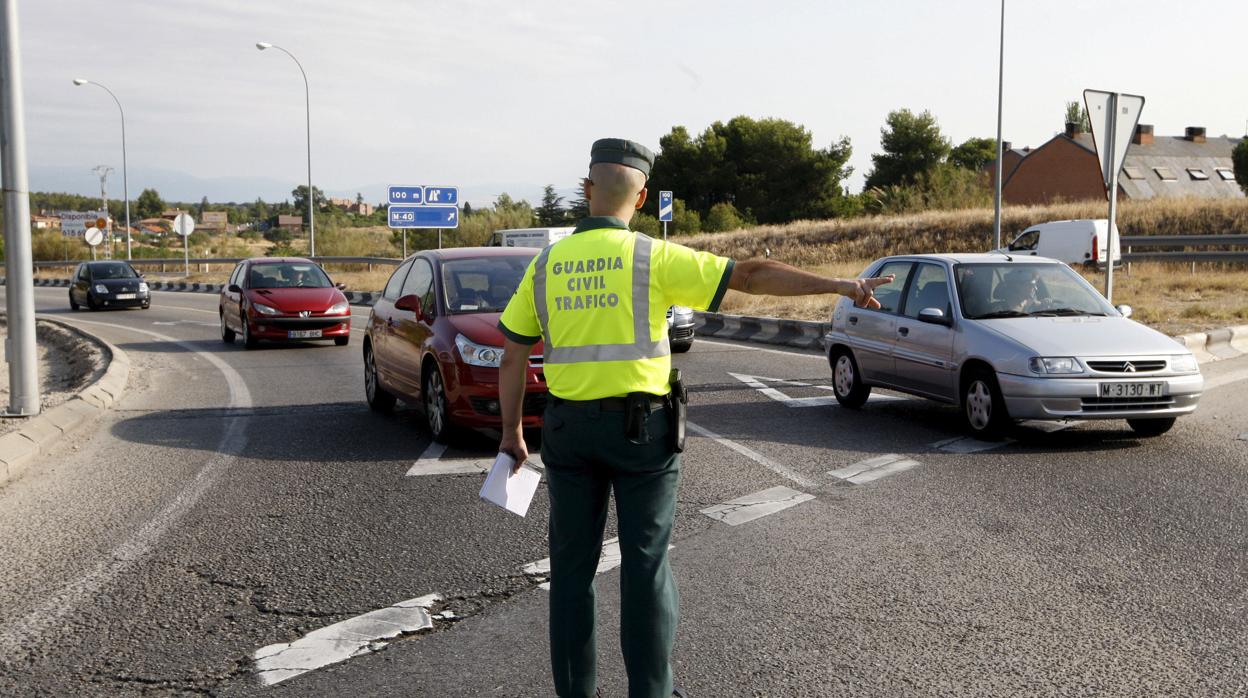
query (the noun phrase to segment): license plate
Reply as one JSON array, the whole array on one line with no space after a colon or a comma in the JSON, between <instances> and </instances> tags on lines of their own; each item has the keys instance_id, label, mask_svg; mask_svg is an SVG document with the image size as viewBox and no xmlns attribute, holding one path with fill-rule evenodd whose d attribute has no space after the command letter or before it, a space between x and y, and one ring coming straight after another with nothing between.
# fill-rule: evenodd
<instances>
[{"instance_id":1,"label":"license plate","mask_svg":"<svg viewBox=\"0 0 1248 698\"><path fill-rule=\"evenodd\" d=\"M317 329L315 330L296 330L288 331L288 338L294 339L313 338L318 338L322 337L322 330Z\"/></svg>"},{"instance_id":2,"label":"license plate","mask_svg":"<svg viewBox=\"0 0 1248 698\"><path fill-rule=\"evenodd\" d=\"M1145 383L1137 382L1112 382L1100 384L1100 397L1107 398L1160 397L1164 395L1165 384L1160 382Z\"/></svg>"},{"instance_id":3,"label":"license plate","mask_svg":"<svg viewBox=\"0 0 1248 698\"><path fill-rule=\"evenodd\" d=\"M137 298L137 294L131 293L120 293L115 295L116 300L133 300Z\"/></svg>"}]
</instances>

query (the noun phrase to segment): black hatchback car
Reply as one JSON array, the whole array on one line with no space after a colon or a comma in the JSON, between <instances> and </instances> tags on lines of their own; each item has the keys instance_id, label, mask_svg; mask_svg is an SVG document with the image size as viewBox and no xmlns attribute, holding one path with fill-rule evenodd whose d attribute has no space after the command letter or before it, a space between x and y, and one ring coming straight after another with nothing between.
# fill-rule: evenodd
<instances>
[{"instance_id":1,"label":"black hatchback car","mask_svg":"<svg viewBox=\"0 0 1248 698\"><path fill-rule=\"evenodd\" d=\"M77 311L82 304L92 310L107 308L125 308L138 307L144 309L150 308L150 293L148 285L127 261L110 260L85 262L79 265L72 276L69 291L70 308Z\"/></svg>"}]
</instances>

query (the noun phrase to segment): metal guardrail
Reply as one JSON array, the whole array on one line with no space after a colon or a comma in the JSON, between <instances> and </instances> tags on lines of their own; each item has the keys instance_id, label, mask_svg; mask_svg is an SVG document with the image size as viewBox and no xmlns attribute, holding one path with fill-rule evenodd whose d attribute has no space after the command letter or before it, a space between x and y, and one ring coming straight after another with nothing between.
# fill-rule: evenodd
<instances>
[{"instance_id":1,"label":"metal guardrail","mask_svg":"<svg viewBox=\"0 0 1248 698\"><path fill-rule=\"evenodd\" d=\"M234 265L246 258L191 258L187 260L180 258L134 258L127 261L134 266L179 266L188 262L193 265L205 265L209 264L224 265ZM378 257L312 257L313 261L323 264L368 264L397 266L401 263L401 259ZM74 266L86 260L60 260L58 261L37 261L33 263L35 268L50 268Z\"/></svg>"},{"instance_id":2,"label":"metal guardrail","mask_svg":"<svg viewBox=\"0 0 1248 698\"><path fill-rule=\"evenodd\" d=\"M1147 261L1174 262L1248 262L1248 235L1238 234L1222 234L1220 235L1168 235L1146 236L1123 236L1119 244L1126 249L1121 258L1124 262ZM1223 247L1228 249L1219 250L1170 250L1135 252L1133 248L1157 248L1159 247ZM1241 246L1247 249L1229 249Z\"/></svg>"}]
</instances>

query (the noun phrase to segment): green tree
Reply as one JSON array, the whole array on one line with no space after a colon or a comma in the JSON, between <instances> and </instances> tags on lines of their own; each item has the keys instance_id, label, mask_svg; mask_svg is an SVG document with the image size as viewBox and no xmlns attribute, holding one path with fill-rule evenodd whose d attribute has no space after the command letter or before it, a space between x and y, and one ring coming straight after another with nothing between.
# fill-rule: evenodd
<instances>
[{"instance_id":1,"label":"green tree","mask_svg":"<svg viewBox=\"0 0 1248 698\"><path fill-rule=\"evenodd\" d=\"M681 199L673 199L673 205L672 228L671 232L675 234L694 234L702 231L701 216L698 211L687 208L685 202Z\"/></svg>"},{"instance_id":2,"label":"green tree","mask_svg":"<svg viewBox=\"0 0 1248 698\"><path fill-rule=\"evenodd\" d=\"M643 233L652 237L656 237L660 235L661 231L661 224L656 217L641 211L636 211L629 224L630 229L634 231Z\"/></svg>"},{"instance_id":3,"label":"green tree","mask_svg":"<svg viewBox=\"0 0 1248 698\"><path fill-rule=\"evenodd\" d=\"M1077 132L1090 133L1091 129L1090 118L1086 108L1080 103L1076 101L1066 102L1064 123L1071 123L1076 124Z\"/></svg>"},{"instance_id":4,"label":"green tree","mask_svg":"<svg viewBox=\"0 0 1248 698\"><path fill-rule=\"evenodd\" d=\"M571 201L566 212L567 219L571 222L575 223L589 216L589 205L588 201L584 196L583 189L578 182L576 189L578 195Z\"/></svg>"},{"instance_id":5,"label":"green tree","mask_svg":"<svg viewBox=\"0 0 1248 698\"><path fill-rule=\"evenodd\" d=\"M1247 195L1248 193L1248 135L1232 150L1232 160L1235 178L1237 182Z\"/></svg>"},{"instance_id":6,"label":"green tree","mask_svg":"<svg viewBox=\"0 0 1248 698\"><path fill-rule=\"evenodd\" d=\"M556 194L553 184L549 184L545 186L541 205L534 211L539 225L547 227L556 227L564 225L567 219L567 213L562 204L564 199Z\"/></svg>"},{"instance_id":7,"label":"green tree","mask_svg":"<svg viewBox=\"0 0 1248 698\"><path fill-rule=\"evenodd\" d=\"M161 198L156 189L148 188L142 191L135 203L135 211L140 219L159 217L165 209L165 203Z\"/></svg>"},{"instance_id":8,"label":"green tree","mask_svg":"<svg viewBox=\"0 0 1248 698\"><path fill-rule=\"evenodd\" d=\"M881 131L881 144L883 152L872 155L873 169L866 179L865 189L888 186L913 184L922 175L946 159L951 151L950 143L942 134L936 119L928 110L917 115L905 108L890 112Z\"/></svg>"},{"instance_id":9,"label":"green tree","mask_svg":"<svg viewBox=\"0 0 1248 698\"><path fill-rule=\"evenodd\" d=\"M308 190L306 185L298 185L292 192L292 205L294 210L302 214L306 220L307 217L307 192ZM320 211L324 209L327 204L327 200L322 190L318 187L314 187L313 191L315 210ZM308 223L305 219L305 225Z\"/></svg>"},{"instance_id":10,"label":"green tree","mask_svg":"<svg viewBox=\"0 0 1248 698\"><path fill-rule=\"evenodd\" d=\"M270 216L269 206L262 198L258 197L251 207L251 214L254 219L263 221L267 221Z\"/></svg>"},{"instance_id":11,"label":"green tree","mask_svg":"<svg viewBox=\"0 0 1248 698\"><path fill-rule=\"evenodd\" d=\"M738 229L744 226L745 222L736 209L731 203L721 202L711 207L703 227L708 232L719 232Z\"/></svg>"},{"instance_id":12,"label":"green tree","mask_svg":"<svg viewBox=\"0 0 1248 698\"><path fill-rule=\"evenodd\" d=\"M755 119L740 115L726 123L716 122L694 139L684 127L676 126L660 140L660 153L656 159L649 187L652 191L669 190L679 194L691 210L704 217L715 203L727 202L760 222L777 223L802 218L828 217L836 208L836 200L844 195L840 183L852 173L847 164L851 151L849 140L844 138L823 149L814 148L812 134L802 126L780 119ZM653 197L644 210L651 215L657 212L657 197Z\"/></svg>"},{"instance_id":13,"label":"green tree","mask_svg":"<svg viewBox=\"0 0 1248 698\"><path fill-rule=\"evenodd\" d=\"M202 221L204 213L208 208L209 204L208 198L204 196L199 204L197 208L197 219Z\"/></svg>"},{"instance_id":14,"label":"green tree","mask_svg":"<svg viewBox=\"0 0 1248 698\"><path fill-rule=\"evenodd\" d=\"M995 161L997 148L997 144L995 138L986 138L972 137L951 150L948 160L953 165L973 171L979 171L983 169L989 164Z\"/></svg>"}]
</instances>

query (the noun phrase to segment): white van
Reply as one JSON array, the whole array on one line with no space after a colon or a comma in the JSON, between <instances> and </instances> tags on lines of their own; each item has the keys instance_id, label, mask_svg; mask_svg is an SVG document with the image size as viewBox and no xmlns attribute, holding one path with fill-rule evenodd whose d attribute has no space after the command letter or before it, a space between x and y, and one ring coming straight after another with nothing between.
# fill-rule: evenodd
<instances>
[{"instance_id":1,"label":"white van","mask_svg":"<svg viewBox=\"0 0 1248 698\"><path fill-rule=\"evenodd\" d=\"M1077 219L1042 223L1031 226L1018 235L1006 248L997 251L1018 255L1022 254L1052 258L1072 265L1079 264L1103 266L1107 258L1107 241L1108 221L1104 219ZM1115 228L1113 257L1115 268L1121 264L1120 232Z\"/></svg>"},{"instance_id":2,"label":"white van","mask_svg":"<svg viewBox=\"0 0 1248 698\"><path fill-rule=\"evenodd\" d=\"M572 233L574 227L558 227L552 228L507 229L494 232L486 246L543 248L566 237Z\"/></svg>"}]
</instances>

